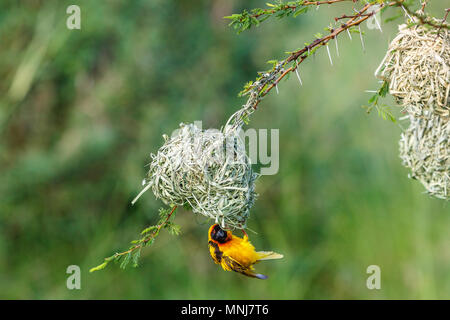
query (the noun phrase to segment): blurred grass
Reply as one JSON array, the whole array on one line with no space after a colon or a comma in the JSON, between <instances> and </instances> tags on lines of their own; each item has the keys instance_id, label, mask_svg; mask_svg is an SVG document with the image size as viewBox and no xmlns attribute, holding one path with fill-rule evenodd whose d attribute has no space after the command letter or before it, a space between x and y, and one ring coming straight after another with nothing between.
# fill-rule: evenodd
<instances>
[{"instance_id":1,"label":"blurred grass","mask_svg":"<svg viewBox=\"0 0 450 320\"><path fill-rule=\"evenodd\" d=\"M163 233L152 248L144 250L140 268L121 271L117 265L91 275L87 270L118 249L125 248L143 227L155 221L159 202L149 193L132 208L130 202L140 189L149 153L156 151L162 142L161 134L172 132L180 122L203 121L204 127L220 127L244 101L236 96L244 83L266 68L265 61L284 56L282 52L299 47L330 23L333 17L349 11L351 4L325 6L304 16L269 22L237 36L222 17L246 8L265 5L265 1L142 1L107 2L77 1L82 11L82 31L69 31L65 26L67 1L3 1L0 5L0 248L0 298L7 299L264 299L372 299L449 298L450 280L447 270L450 263L449 209L447 203L427 197L419 183L410 180L398 157L399 127L361 109L370 96L363 91L379 86L373 74L395 32L396 23L383 24L383 33L366 29L366 51L363 55L357 36L351 42L345 34L339 40L341 57L337 58L333 47L334 66L330 66L325 49L300 67L304 85L300 88L295 78L280 83L278 95L274 92L261 103L251 122L250 128L280 128L280 170L277 175L261 177L257 185L259 195L248 226L259 233L250 237L258 249L273 249L286 255L284 260L258 265L258 271L271 275L268 281L257 281L221 271L209 258L205 236L210 222L181 210L176 219L184 234L176 238ZM65 285L67 265L78 264L82 269L81 290L68 290ZM380 265L382 274L381 291L366 289L366 267L372 264ZM442 2L432 1L429 11L440 17L444 7Z\"/></svg>"}]
</instances>

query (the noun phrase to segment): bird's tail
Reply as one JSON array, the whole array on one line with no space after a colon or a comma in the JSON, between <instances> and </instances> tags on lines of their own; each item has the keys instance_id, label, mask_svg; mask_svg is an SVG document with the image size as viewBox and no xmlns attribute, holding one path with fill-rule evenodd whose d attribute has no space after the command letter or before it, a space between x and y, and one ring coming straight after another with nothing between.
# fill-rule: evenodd
<instances>
[{"instance_id":1,"label":"bird's tail","mask_svg":"<svg viewBox=\"0 0 450 320\"><path fill-rule=\"evenodd\" d=\"M261 274L259 274L255 273L251 270L248 269L243 272L240 272L247 276L259 279L264 280L268 278L268 276Z\"/></svg>"},{"instance_id":2,"label":"bird's tail","mask_svg":"<svg viewBox=\"0 0 450 320\"><path fill-rule=\"evenodd\" d=\"M284 257L282 256L284 255L280 254L270 251L259 251L258 253L257 251L258 257L258 261L276 259L280 259Z\"/></svg>"},{"instance_id":3,"label":"bird's tail","mask_svg":"<svg viewBox=\"0 0 450 320\"><path fill-rule=\"evenodd\" d=\"M255 274L255 277L259 279L264 280L268 278L268 276L261 274Z\"/></svg>"}]
</instances>

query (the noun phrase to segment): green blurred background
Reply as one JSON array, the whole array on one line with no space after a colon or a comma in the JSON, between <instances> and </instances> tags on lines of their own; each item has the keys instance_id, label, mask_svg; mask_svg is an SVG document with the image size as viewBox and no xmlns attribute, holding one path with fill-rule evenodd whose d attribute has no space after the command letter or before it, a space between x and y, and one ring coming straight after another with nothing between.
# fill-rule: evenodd
<instances>
[{"instance_id":1,"label":"green blurred background","mask_svg":"<svg viewBox=\"0 0 450 320\"><path fill-rule=\"evenodd\" d=\"M369 299L450 298L450 210L447 203L425 196L421 184L408 178L398 156L399 125L380 119L375 111L368 116L361 107L371 97L365 90L376 89L379 85L373 75L400 21L382 24L383 32L368 30L364 24L366 53L355 33L352 42L345 33L339 39L340 58L331 45L334 66L330 66L325 47L301 66L302 88L294 76L279 85L279 95L274 91L261 103L248 126L254 128L280 129L280 167L278 175L260 177L257 186L258 196L248 226L259 233L249 235L257 248L274 250L285 255L284 260L262 263L256 269L270 276L265 282L222 271L212 262L207 249L207 230L211 222L180 209L175 220L183 229L178 238L162 232L154 246L144 249L140 268L121 270L116 264L91 275L88 270L116 251L127 247L144 227L155 222L160 204L149 191L132 207L129 203L140 190L150 152L155 152L162 143L162 134L169 134L182 122L203 121L204 128L221 126L246 100L236 97L244 83L255 78L257 71L268 69L267 60L281 59L286 51L300 47L342 13L351 13L352 2L321 7L298 17L267 21L258 28L237 35L222 17L248 8L264 7L266 1L170 1L166 0L116 1L10 1L0 2L0 299ZM81 30L66 29L66 6L75 3L81 7ZM71 264L79 265L82 271L81 290L68 290L66 268ZM366 268L373 264L381 266L381 290L368 290ZM427 10L439 17L443 16L444 1L431 1ZM396 8L382 15L383 20L401 12Z\"/></svg>"}]
</instances>

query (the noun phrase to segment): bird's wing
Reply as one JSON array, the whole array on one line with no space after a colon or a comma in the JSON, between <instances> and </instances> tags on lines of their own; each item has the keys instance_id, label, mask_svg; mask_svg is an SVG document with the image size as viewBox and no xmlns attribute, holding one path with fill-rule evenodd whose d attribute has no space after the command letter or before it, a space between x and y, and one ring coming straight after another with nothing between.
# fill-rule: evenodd
<instances>
[{"instance_id":1,"label":"bird's wing","mask_svg":"<svg viewBox=\"0 0 450 320\"><path fill-rule=\"evenodd\" d=\"M223 257L222 255L222 260L221 264L224 269L229 271L232 270L240 273L250 277L261 279L267 279L268 277L264 275L254 273L251 268L243 266L243 265L236 260L229 256L225 255Z\"/></svg>"},{"instance_id":2,"label":"bird's wing","mask_svg":"<svg viewBox=\"0 0 450 320\"><path fill-rule=\"evenodd\" d=\"M279 259L283 258L283 255L275 252L269 251L259 251L258 253L257 251L258 258L257 260L258 262L264 260Z\"/></svg>"},{"instance_id":3,"label":"bird's wing","mask_svg":"<svg viewBox=\"0 0 450 320\"><path fill-rule=\"evenodd\" d=\"M210 253L210 254L212 258L216 264L221 264L223 254L219 247L218 246L216 242L210 241L209 240L208 245Z\"/></svg>"}]
</instances>

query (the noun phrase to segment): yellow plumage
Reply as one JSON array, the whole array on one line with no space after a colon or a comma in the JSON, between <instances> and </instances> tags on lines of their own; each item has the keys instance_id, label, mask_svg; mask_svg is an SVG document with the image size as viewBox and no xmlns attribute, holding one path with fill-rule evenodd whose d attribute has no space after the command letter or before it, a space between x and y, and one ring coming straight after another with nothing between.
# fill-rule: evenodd
<instances>
[{"instance_id":1,"label":"yellow plumage","mask_svg":"<svg viewBox=\"0 0 450 320\"><path fill-rule=\"evenodd\" d=\"M258 262L263 260L278 259L283 258L283 255L269 251L256 251L254 246L250 242L246 234L241 238L233 235L231 231L226 231L220 228L218 224L211 226L208 233L209 247L211 256L216 264L220 264L225 271L235 271L251 277L262 279L266 279L268 277L261 274L254 273L253 265Z\"/></svg>"}]
</instances>

